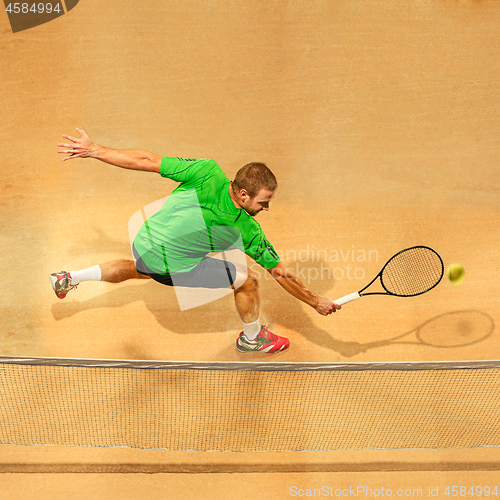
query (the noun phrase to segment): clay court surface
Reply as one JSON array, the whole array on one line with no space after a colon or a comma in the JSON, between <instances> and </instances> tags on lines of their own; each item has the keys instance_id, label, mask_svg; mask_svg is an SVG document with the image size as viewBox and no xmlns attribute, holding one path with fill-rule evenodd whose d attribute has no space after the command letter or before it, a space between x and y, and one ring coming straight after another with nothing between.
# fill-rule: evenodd
<instances>
[{"instance_id":1,"label":"clay court surface","mask_svg":"<svg viewBox=\"0 0 500 500\"><path fill-rule=\"evenodd\" d=\"M256 218L279 254L315 292L334 299L362 288L394 252L415 245L427 245L439 251L446 266L456 261L466 268L466 280L458 287L444 279L436 289L416 298L366 297L325 318L287 294L261 271L262 321L291 339L291 349L272 357L272 362L342 362L489 360L499 359L500 235L500 3L484 1L249 1L131 2L83 0L70 13L44 25L13 35L5 12L0 13L1 99L3 108L0 199L2 256L0 356L14 356L193 361L266 361L270 355L240 355L233 346L241 325L231 295L189 311L181 311L173 290L153 282L83 283L62 302L53 294L48 277L50 272L84 268L119 258L131 258L127 222L142 207L169 194L177 184L154 174L123 170L92 160L62 161L55 144L80 126L98 144L123 149L144 149L167 156L214 158L230 178L248 161L265 161L278 177L279 189L269 211ZM500 484L499 449L362 451L315 453L214 454L118 449L46 448L1 445L0 468L30 470L35 474L1 474L1 498L194 498L289 498L292 486L305 489L329 485L408 488L455 484ZM437 347L424 340L437 339Z\"/></svg>"}]
</instances>

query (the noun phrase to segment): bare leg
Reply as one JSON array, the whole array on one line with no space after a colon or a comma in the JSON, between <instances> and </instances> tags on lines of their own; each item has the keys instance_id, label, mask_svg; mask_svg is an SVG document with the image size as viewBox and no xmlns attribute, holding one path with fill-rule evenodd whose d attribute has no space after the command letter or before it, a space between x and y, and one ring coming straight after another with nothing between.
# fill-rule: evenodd
<instances>
[{"instance_id":1,"label":"bare leg","mask_svg":"<svg viewBox=\"0 0 500 500\"><path fill-rule=\"evenodd\" d=\"M121 259L114 261L108 262L100 265L102 276L101 280L112 283L119 283L131 279L150 279L150 277L137 272L134 260L129 260Z\"/></svg>"},{"instance_id":2,"label":"bare leg","mask_svg":"<svg viewBox=\"0 0 500 500\"><path fill-rule=\"evenodd\" d=\"M234 290L235 301L236 307L241 319L245 323L252 323L258 320L259 316L260 300L258 290L258 278L257 274L250 271L248 271L248 276L246 281L238 289Z\"/></svg>"}]
</instances>

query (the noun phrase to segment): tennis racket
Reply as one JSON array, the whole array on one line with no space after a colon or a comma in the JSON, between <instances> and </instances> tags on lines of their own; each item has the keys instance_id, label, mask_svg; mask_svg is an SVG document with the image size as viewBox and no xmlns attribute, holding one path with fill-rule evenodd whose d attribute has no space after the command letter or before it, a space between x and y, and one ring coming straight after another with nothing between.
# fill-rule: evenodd
<instances>
[{"instance_id":1,"label":"tennis racket","mask_svg":"<svg viewBox=\"0 0 500 500\"><path fill-rule=\"evenodd\" d=\"M444 272L444 264L438 253L429 247L423 246L416 246L401 251L394 255L385 265L376 277L366 286L361 290L342 297L334 301L337 305L342 305L366 295L389 295L403 297L416 296L427 292L436 286L442 279ZM383 291L364 292L379 278Z\"/></svg>"}]
</instances>

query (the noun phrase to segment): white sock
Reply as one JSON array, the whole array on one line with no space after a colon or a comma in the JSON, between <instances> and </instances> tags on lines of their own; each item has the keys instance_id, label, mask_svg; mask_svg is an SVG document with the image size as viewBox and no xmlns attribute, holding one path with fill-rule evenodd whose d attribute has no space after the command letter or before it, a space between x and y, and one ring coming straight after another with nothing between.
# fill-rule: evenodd
<instances>
[{"instance_id":1,"label":"white sock","mask_svg":"<svg viewBox=\"0 0 500 500\"><path fill-rule=\"evenodd\" d=\"M102 277L101 269L99 265L98 265L82 270L74 271L70 271L69 273L71 277L71 285L77 285L83 281L100 281Z\"/></svg>"},{"instance_id":2,"label":"white sock","mask_svg":"<svg viewBox=\"0 0 500 500\"><path fill-rule=\"evenodd\" d=\"M248 340L254 340L257 336L259 333L261 329L259 319L254 322L248 324L243 322L243 328L244 333Z\"/></svg>"}]
</instances>

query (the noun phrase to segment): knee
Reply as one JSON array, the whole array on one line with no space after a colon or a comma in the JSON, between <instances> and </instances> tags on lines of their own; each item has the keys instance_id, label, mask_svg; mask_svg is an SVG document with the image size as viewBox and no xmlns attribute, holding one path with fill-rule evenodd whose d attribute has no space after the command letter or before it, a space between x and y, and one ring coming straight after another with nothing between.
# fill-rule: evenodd
<instances>
[{"instance_id":1,"label":"knee","mask_svg":"<svg viewBox=\"0 0 500 500\"><path fill-rule=\"evenodd\" d=\"M257 291L259 287L259 282L260 276L256 273L253 271L249 270L248 273L247 278L244 284L247 288L248 289L253 291Z\"/></svg>"},{"instance_id":2,"label":"knee","mask_svg":"<svg viewBox=\"0 0 500 500\"><path fill-rule=\"evenodd\" d=\"M258 283L260 279L260 275L257 273L251 270L248 270L248 274L247 279L250 280L255 283Z\"/></svg>"},{"instance_id":3,"label":"knee","mask_svg":"<svg viewBox=\"0 0 500 500\"><path fill-rule=\"evenodd\" d=\"M260 277L258 273L255 272L248 269L246 275L241 275L239 280L237 279L235 283L235 287L238 291L242 291L248 293L250 293L258 291L259 285L259 281Z\"/></svg>"}]
</instances>

